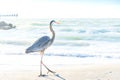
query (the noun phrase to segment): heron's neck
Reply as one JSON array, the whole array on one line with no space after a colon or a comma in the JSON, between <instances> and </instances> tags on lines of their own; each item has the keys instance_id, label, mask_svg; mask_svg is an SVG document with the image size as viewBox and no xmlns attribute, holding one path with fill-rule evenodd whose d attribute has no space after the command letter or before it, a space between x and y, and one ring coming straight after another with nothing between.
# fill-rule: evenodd
<instances>
[{"instance_id":1,"label":"heron's neck","mask_svg":"<svg viewBox=\"0 0 120 80\"><path fill-rule=\"evenodd\" d=\"M54 41L55 37L55 33L52 27L52 21L50 24L50 31L52 32L52 36L51 40Z\"/></svg>"}]
</instances>

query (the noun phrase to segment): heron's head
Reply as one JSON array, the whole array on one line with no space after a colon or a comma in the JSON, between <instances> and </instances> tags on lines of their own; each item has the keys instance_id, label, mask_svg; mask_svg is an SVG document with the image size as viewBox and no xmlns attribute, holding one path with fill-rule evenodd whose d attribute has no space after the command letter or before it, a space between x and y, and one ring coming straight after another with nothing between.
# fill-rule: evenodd
<instances>
[{"instance_id":1,"label":"heron's head","mask_svg":"<svg viewBox=\"0 0 120 80\"><path fill-rule=\"evenodd\" d=\"M54 20L53 20L49 23L53 23L53 22L57 24L61 24L60 23Z\"/></svg>"}]
</instances>

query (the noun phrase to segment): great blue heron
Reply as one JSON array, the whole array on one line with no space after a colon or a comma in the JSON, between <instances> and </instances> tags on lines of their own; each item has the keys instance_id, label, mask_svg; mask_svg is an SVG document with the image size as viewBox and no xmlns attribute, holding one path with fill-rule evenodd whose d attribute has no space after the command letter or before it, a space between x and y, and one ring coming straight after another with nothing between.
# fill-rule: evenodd
<instances>
[{"instance_id":1,"label":"great blue heron","mask_svg":"<svg viewBox=\"0 0 120 80\"><path fill-rule=\"evenodd\" d=\"M52 27L53 22L54 23L59 23L54 20L53 19L50 23L50 31L52 32L52 36L51 40L49 36L44 36L38 39L33 45L26 49L26 53L36 52L40 52L41 57L40 66L40 75L38 76L45 76L43 75L42 74L42 65L49 71L47 72L55 73L55 72L51 70L44 64L42 60L44 52L53 42L55 38L55 33Z\"/></svg>"}]
</instances>

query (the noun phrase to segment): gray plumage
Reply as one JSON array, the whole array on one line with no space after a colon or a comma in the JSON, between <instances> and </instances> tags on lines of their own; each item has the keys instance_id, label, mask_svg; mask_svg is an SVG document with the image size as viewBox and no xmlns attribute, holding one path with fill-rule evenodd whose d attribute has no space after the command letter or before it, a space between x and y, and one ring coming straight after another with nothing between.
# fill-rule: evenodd
<instances>
[{"instance_id":1,"label":"gray plumage","mask_svg":"<svg viewBox=\"0 0 120 80\"><path fill-rule=\"evenodd\" d=\"M50 38L49 36L44 36L40 38L36 41L35 42L33 45L26 49L26 53L36 52L41 51L43 51L53 43L55 37L55 33L53 29L52 28L52 23L56 21L52 20L50 23L50 31L51 31L53 35L51 39Z\"/></svg>"},{"instance_id":2,"label":"gray plumage","mask_svg":"<svg viewBox=\"0 0 120 80\"><path fill-rule=\"evenodd\" d=\"M35 42L35 43L26 50L26 53L35 52L39 52L37 51L45 50L49 45L50 47L50 38L48 36L44 36L40 38L36 41Z\"/></svg>"}]
</instances>

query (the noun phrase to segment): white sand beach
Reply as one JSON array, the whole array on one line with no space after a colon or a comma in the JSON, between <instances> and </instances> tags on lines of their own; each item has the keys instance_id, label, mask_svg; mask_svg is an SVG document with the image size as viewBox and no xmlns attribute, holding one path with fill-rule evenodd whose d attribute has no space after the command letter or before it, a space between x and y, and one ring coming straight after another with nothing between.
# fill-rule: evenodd
<instances>
[{"instance_id":1,"label":"white sand beach","mask_svg":"<svg viewBox=\"0 0 120 80\"><path fill-rule=\"evenodd\" d=\"M78 64L77 61L79 62L79 59L74 59L75 63L73 61L70 65L70 63L67 64L67 59L69 62L70 58L60 58L56 56L56 62L55 60L55 56L45 56L44 58L44 62L48 65L50 69L54 70L57 73L54 75L50 73L47 76L43 77L38 77L39 73L39 55L1 55L0 58L0 79L3 80L65 80L63 79L68 80L119 80L120 78L119 73L120 75L120 64L114 63L113 62L111 63L106 62L106 63L92 64L88 64L82 63L84 64ZM43 74L47 74L47 72L45 68L43 68ZM49 60L51 61L48 61ZM46 62L47 61L49 62ZM50 62L52 63L49 63Z\"/></svg>"},{"instance_id":2,"label":"white sand beach","mask_svg":"<svg viewBox=\"0 0 120 80\"><path fill-rule=\"evenodd\" d=\"M120 78L119 73L120 75L120 65L115 65L110 64L106 65L94 65L84 66L80 65L68 66L67 67L65 66L55 71L60 75L56 76L51 74L48 74L48 76L42 77L38 77L39 73L39 71L35 70L9 70L10 71L4 70L0 71L0 79L3 80L65 80L63 79L68 80L119 80Z\"/></svg>"}]
</instances>

